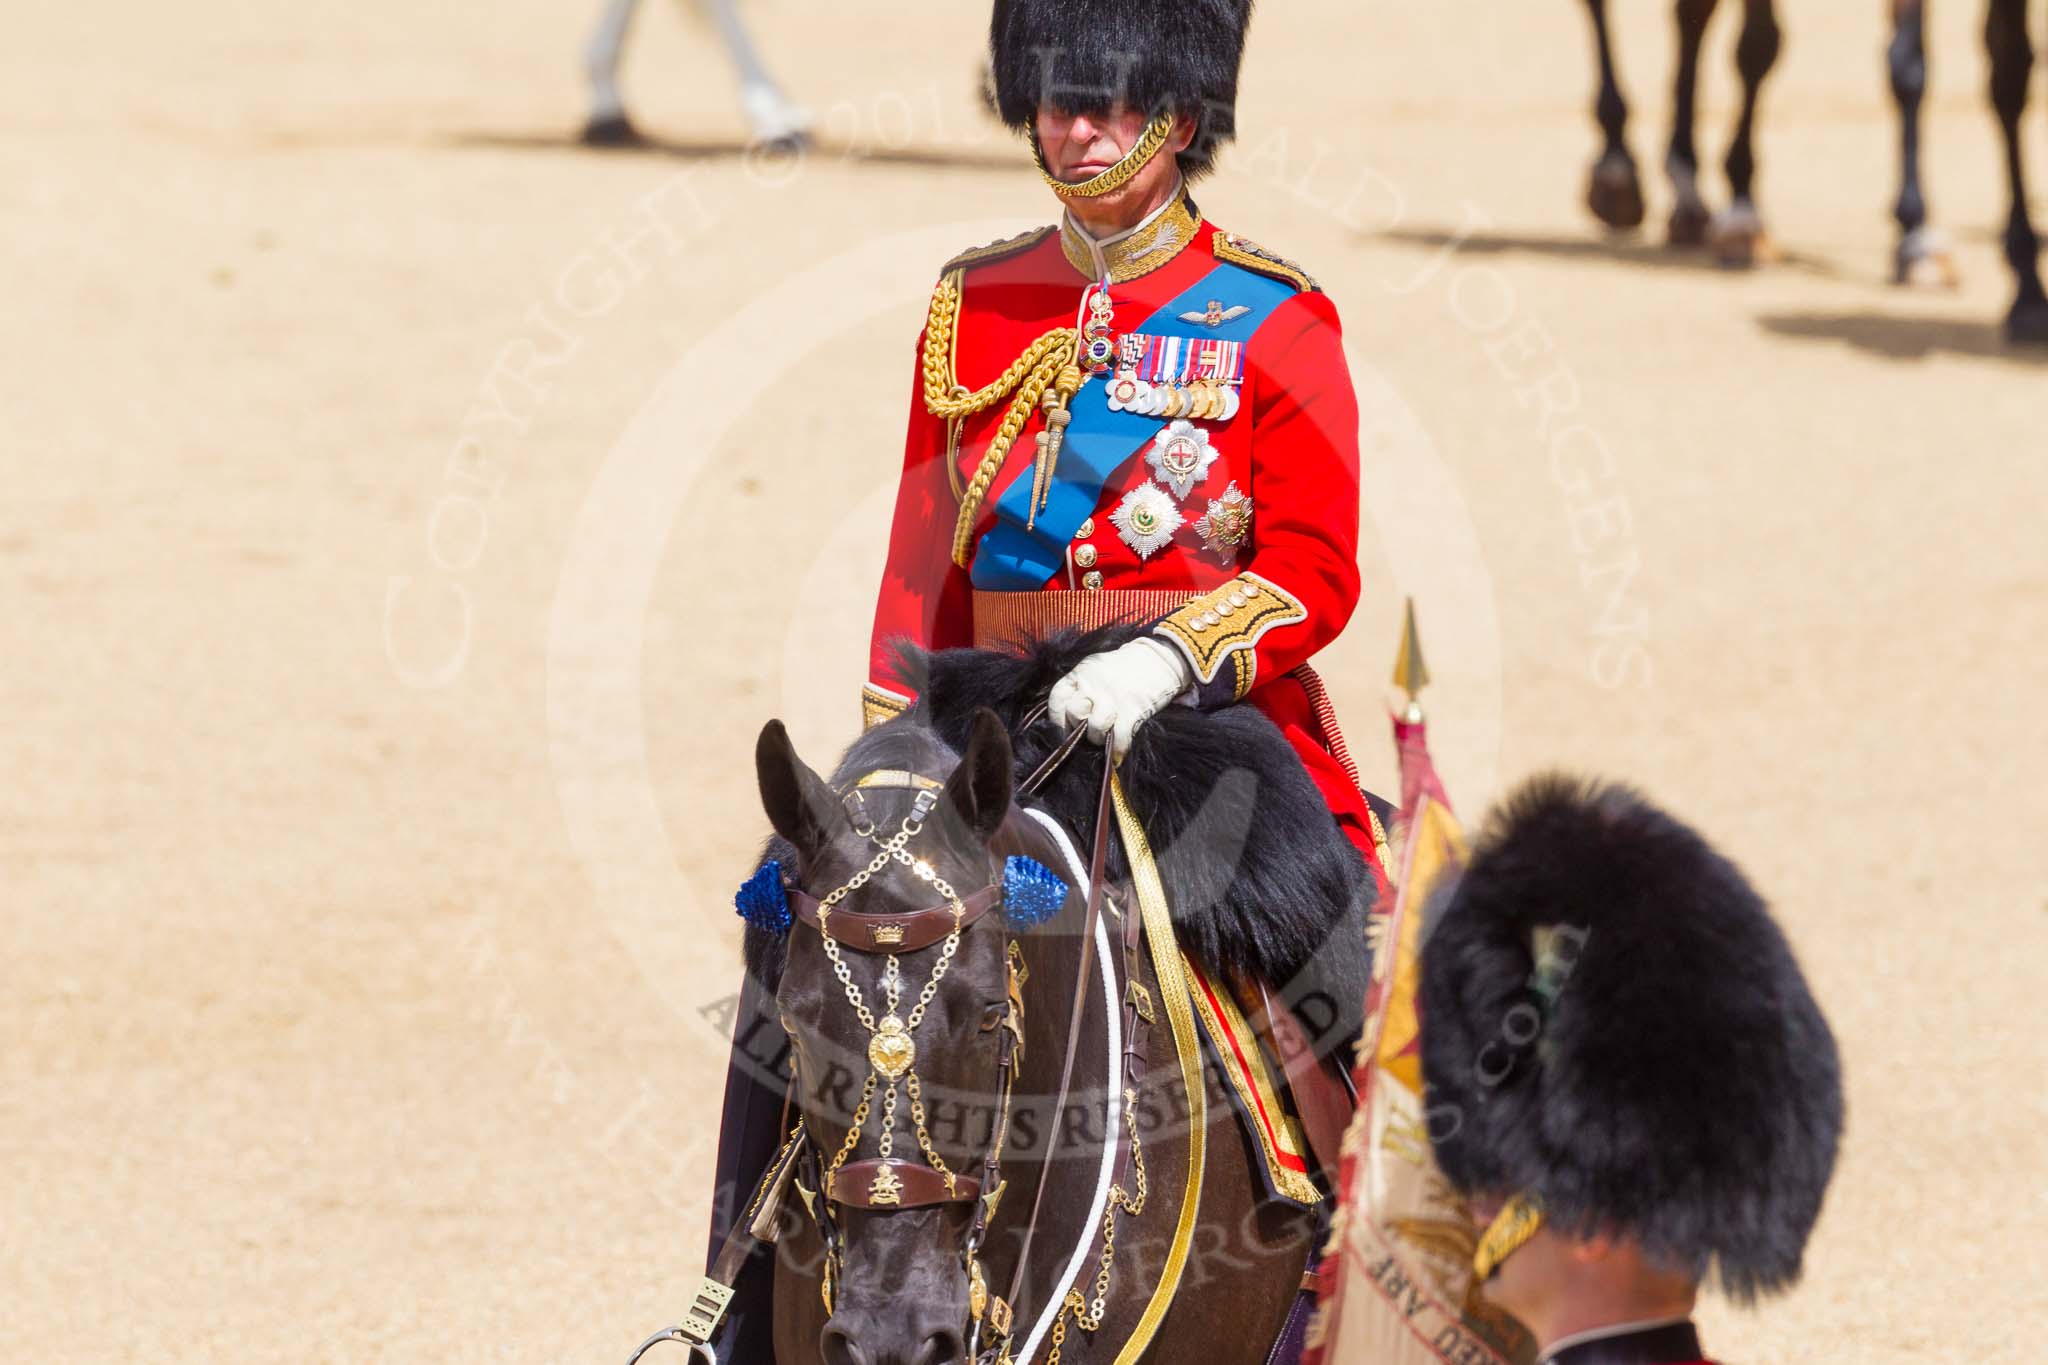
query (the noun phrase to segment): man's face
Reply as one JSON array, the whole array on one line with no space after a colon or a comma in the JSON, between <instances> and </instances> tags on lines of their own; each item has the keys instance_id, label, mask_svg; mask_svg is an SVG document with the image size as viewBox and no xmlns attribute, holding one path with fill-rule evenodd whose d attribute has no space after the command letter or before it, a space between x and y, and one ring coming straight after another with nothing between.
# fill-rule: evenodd
<instances>
[{"instance_id":1,"label":"man's face","mask_svg":"<svg viewBox=\"0 0 2048 1365\"><path fill-rule=\"evenodd\" d=\"M1045 165L1055 179L1074 184L1093 177L1117 164L1141 139L1150 121L1145 113L1120 104L1105 114L1067 113L1041 107L1036 116L1036 130ZM1120 205L1152 201L1170 185L1177 173L1175 157L1191 143L1194 132L1193 119L1181 117L1163 149L1126 185L1114 193L1085 202L1113 214ZM1076 202L1064 194L1061 199Z\"/></svg>"}]
</instances>

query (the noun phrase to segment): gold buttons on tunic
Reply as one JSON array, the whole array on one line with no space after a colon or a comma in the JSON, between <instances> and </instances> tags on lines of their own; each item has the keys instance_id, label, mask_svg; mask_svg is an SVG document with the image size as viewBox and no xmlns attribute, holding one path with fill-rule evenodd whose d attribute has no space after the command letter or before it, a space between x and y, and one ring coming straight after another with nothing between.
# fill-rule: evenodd
<instances>
[{"instance_id":1,"label":"gold buttons on tunic","mask_svg":"<svg viewBox=\"0 0 2048 1365\"><path fill-rule=\"evenodd\" d=\"M1101 591L1104 583L1103 575L1098 571L1092 571L1085 574L1082 579L1082 584L1085 590L1092 592Z\"/></svg>"},{"instance_id":2,"label":"gold buttons on tunic","mask_svg":"<svg viewBox=\"0 0 2048 1365\"><path fill-rule=\"evenodd\" d=\"M1091 517L1083 522L1076 530L1073 538L1077 541L1089 539L1095 532L1095 523Z\"/></svg>"},{"instance_id":3,"label":"gold buttons on tunic","mask_svg":"<svg viewBox=\"0 0 2048 1365\"><path fill-rule=\"evenodd\" d=\"M1083 544L1074 551L1074 561L1077 567L1084 569L1091 569L1097 564L1099 556L1097 548L1092 545Z\"/></svg>"}]
</instances>

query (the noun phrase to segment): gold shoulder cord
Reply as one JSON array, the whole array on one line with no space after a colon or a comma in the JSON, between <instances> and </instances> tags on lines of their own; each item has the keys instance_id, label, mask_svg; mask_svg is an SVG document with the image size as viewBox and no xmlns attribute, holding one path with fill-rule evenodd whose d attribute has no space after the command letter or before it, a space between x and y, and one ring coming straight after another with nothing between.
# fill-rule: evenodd
<instances>
[{"instance_id":1,"label":"gold shoulder cord","mask_svg":"<svg viewBox=\"0 0 2048 1365\"><path fill-rule=\"evenodd\" d=\"M1054 328L1033 342L1001 376L979 390L970 391L958 383L953 362L954 338L961 300L961 274L955 270L942 278L934 293L929 312L922 360L924 404L931 415L952 424L1010 397L1010 406L975 474L963 493L952 544L952 562L965 569L971 560L973 529L988 491L1034 408L1044 404L1050 422L1061 426L1067 403L1084 379L1078 367L1078 328Z\"/></svg>"}]
</instances>

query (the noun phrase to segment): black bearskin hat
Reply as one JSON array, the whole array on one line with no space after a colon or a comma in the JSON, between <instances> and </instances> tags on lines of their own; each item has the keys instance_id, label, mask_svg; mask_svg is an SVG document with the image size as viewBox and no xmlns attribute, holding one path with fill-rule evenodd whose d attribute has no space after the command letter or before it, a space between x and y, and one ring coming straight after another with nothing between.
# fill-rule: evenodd
<instances>
[{"instance_id":1,"label":"black bearskin hat","mask_svg":"<svg viewBox=\"0 0 2048 1365\"><path fill-rule=\"evenodd\" d=\"M1794 1284L1834 1166L1844 1116L1836 1043L1779 928L1743 874L1693 831L1624 788L1551 776L1531 782L1509 798L1485 826L1464 875L1436 899L1421 964L1422 1062L1437 1160L1463 1194L1535 1195L1550 1225L1569 1235L1614 1232L1639 1242L1647 1254L1703 1280L1710 1275L1738 1302Z\"/></svg>"},{"instance_id":2,"label":"black bearskin hat","mask_svg":"<svg viewBox=\"0 0 2048 1365\"><path fill-rule=\"evenodd\" d=\"M1178 157L1182 174L1191 179L1208 172L1220 147L1235 136L1235 108L1251 0L996 0L990 29L995 108L1006 125L1030 136L1036 111L1042 106L1081 112L1102 112L1118 103L1154 114L1168 109L1197 118L1194 142Z\"/></svg>"}]
</instances>

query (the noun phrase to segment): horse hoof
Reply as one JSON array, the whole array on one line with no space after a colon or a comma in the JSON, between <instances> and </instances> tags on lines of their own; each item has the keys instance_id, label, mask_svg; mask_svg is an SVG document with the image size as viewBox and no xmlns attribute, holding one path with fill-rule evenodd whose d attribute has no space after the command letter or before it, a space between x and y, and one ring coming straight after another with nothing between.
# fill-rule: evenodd
<instances>
[{"instance_id":1,"label":"horse hoof","mask_svg":"<svg viewBox=\"0 0 2048 1365\"><path fill-rule=\"evenodd\" d=\"M1705 205L1697 200L1682 200L1672 211L1667 224L1667 243L1674 248L1695 248L1706 244L1712 217Z\"/></svg>"},{"instance_id":2,"label":"horse hoof","mask_svg":"<svg viewBox=\"0 0 2048 1365\"><path fill-rule=\"evenodd\" d=\"M592 116L585 124L581 134L581 142L587 146L604 148L635 147L645 145L645 138L625 114Z\"/></svg>"},{"instance_id":3,"label":"horse hoof","mask_svg":"<svg viewBox=\"0 0 2048 1365\"><path fill-rule=\"evenodd\" d=\"M1774 262L1777 258L1776 250L1755 209L1747 205L1737 205L1713 217L1707 232L1708 245L1717 263L1726 268L1745 269Z\"/></svg>"},{"instance_id":4,"label":"horse hoof","mask_svg":"<svg viewBox=\"0 0 2048 1365\"><path fill-rule=\"evenodd\" d=\"M1895 253L1894 268L1894 284L1915 289L1954 289L1960 285L1960 275L1951 244L1944 233L1922 226L1903 236Z\"/></svg>"},{"instance_id":5,"label":"horse hoof","mask_svg":"<svg viewBox=\"0 0 2048 1365\"><path fill-rule=\"evenodd\" d=\"M1639 227L1645 218L1645 204L1635 163L1625 153L1615 152L1603 156L1593 169L1587 194L1587 204L1594 216L1612 229L1626 231Z\"/></svg>"},{"instance_id":6,"label":"horse hoof","mask_svg":"<svg viewBox=\"0 0 2048 1365\"><path fill-rule=\"evenodd\" d=\"M2011 344L2027 346L2048 346L2048 298L2021 298L2013 307L2006 322L2006 337Z\"/></svg>"}]
</instances>

